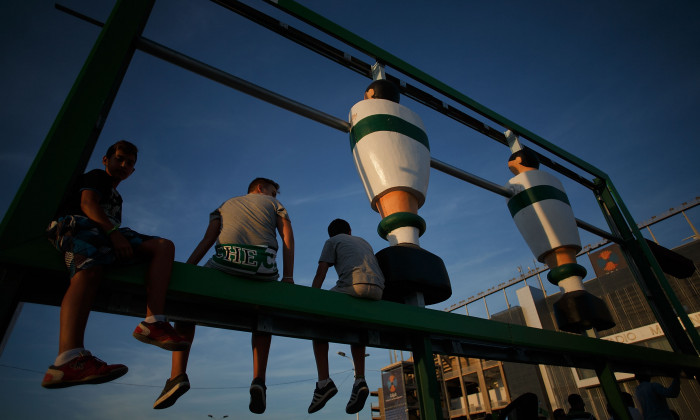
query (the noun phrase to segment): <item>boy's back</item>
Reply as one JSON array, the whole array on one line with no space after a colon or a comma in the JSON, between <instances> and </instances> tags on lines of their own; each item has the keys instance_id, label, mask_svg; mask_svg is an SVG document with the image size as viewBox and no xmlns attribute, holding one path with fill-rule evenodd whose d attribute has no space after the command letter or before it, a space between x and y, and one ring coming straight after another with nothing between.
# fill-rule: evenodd
<instances>
[{"instance_id":1,"label":"boy's back","mask_svg":"<svg viewBox=\"0 0 700 420\"><path fill-rule=\"evenodd\" d=\"M339 277L337 285L342 287L366 283L375 284L383 288L384 284L384 279L371 246L367 241L360 237L346 234L338 234L328 239L325 244L319 260L334 265Z\"/></svg>"},{"instance_id":2,"label":"boy's back","mask_svg":"<svg viewBox=\"0 0 700 420\"><path fill-rule=\"evenodd\" d=\"M214 217L217 212L222 220L222 226L218 239L218 243L231 243L266 246L277 250L278 246L276 234L277 219L278 215L289 219L286 209L276 198L261 194L248 194L248 195L232 198L223 203L210 217Z\"/></svg>"}]
</instances>

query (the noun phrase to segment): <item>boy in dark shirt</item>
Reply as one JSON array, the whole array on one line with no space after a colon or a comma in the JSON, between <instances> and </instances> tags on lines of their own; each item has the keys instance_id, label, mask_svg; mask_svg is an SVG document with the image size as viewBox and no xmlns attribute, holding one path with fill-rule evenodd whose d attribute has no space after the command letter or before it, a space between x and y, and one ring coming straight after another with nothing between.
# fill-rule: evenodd
<instances>
[{"instance_id":1,"label":"boy in dark shirt","mask_svg":"<svg viewBox=\"0 0 700 420\"><path fill-rule=\"evenodd\" d=\"M94 170L82 175L75 190L70 192L67 200L48 229L49 239L64 255L64 259L71 275L70 284L62 300L60 316L59 355L53 365L49 367L41 384L46 388L61 388L75 385L104 383L115 379L125 374L129 369L122 364L109 365L94 356L83 347L84 334L91 307L106 266L150 260L147 282L147 316L135 329L133 336L139 340L171 351L184 350L190 346L190 342L180 336L165 319L164 310L166 292L169 284L174 256L174 245L170 240L140 234L128 228L120 227L122 199L115 187L133 173L138 150L132 143L122 140L111 146L102 160L106 170Z\"/></svg>"},{"instance_id":2,"label":"boy in dark shirt","mask_svg":"<svg viewBox=\"0 0 700 420\"><path fill-rule=\"evenodd\" d=\"M334 266L339 278L335 286L330 290L369 300L381 300L385 280L370 243L357 236L353 236L349 223L342 219L335 219L328 226L329 239L325 243L318 264L317 271L312 283L312 287L321 288L330 267ZM313 347L318 375L318 380L308 412L313 413L323 408L328 401L337 393L337 388L329 375L328 354L329 345L327 341L313 339ZM351 348L355 377L350 399L346 407L346 413L355 414L361 411L369 394L369 389L365 380L365 345L353 344Z\"/></svg>"}]
</instances>

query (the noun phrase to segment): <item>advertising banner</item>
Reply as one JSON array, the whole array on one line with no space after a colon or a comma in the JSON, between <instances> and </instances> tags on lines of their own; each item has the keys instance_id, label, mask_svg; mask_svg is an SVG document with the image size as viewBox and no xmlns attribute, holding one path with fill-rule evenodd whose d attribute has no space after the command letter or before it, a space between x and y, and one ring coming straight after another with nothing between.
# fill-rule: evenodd
<instances>
[{"instance_id":1,"label":"advertising banner","mask_svg":"<svg viewBox=\"0 0 700 420\"><path fill-rule=\"evenodd\" d=\"M618 270L627 267L626 261L618 244L613 244L598 251L589 254L591 264L595 272L597 278Z\"/></svg>"},{"instance_id":2,"label":"advertising banner","mask_svg":"<svg viewBox=\"0 0 700 420\"><path fill-rule=\"evenodd\" d=\"M384 399L384 403L386 420L408 420L407 411L407 402L403 377L403 368L400 366L390 370L382 372L382 382Z\"/></svg>"}]
</instances>

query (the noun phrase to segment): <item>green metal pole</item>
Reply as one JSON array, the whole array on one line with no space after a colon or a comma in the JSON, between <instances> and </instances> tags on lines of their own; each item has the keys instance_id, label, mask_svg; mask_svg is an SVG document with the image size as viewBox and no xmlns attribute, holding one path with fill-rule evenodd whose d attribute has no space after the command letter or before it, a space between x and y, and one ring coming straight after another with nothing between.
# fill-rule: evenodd
<instances>
[{"instance_id":1,"label":"green metal pole","mask_svg":"<svg viewBox=\"0 0 700 420\"><path fill-rule=\"evenodd\" d=\"M670 287L666 293L661 284L666 282L665 276L643 238L635 238L631 225L636 227L634 223L627 223L620 206L621 200L618 195L617 201L611 190L612 183L608 180L596 179L596 184L601 189L596 193L600 205L613 233L617 233L623 240L622 245L625 257L646 297L649 304L674 351L691 355L698 354L686 332L678 321L675 313L687 315L681 306L674 309L667 296L677 299ZM697 333L691 322L690 334Z\"/></svg>"},{"instance_id":2,"label":"green metal pole","mask_svg":"<svg viewBox=\"0 0 700 420\"><path fill-rule=\"evenodd\" d=\"M145 25L155 0L119 0L115 6L74 84L5 216L0 226L0 253L4 253L20 244L42 237L45 229L59 206L64 194L77 175L84 171L135 49L135 41L140 35Z\"/></svg>"},{"instance_id":3,"label":"green metal pole","mask_svg":"<svg viewBox=\"0 0 700 420\"><path fill-rule=\"evenodd\" d=\"M649 263L651 268L677 315L684 327L686 332L694 345L697 353L700 353L700 335L688 315L686 311L668 281L663 271L657 261L638 227L611 181L609 179L605 181L611 195L618 204L619 209L626 219L631 229L633 235L640 249Z\"/></svg>"},{"instance_id":4,"label":"green metal pole","mask_svg":"<svg viewBox=\"0 0 700 420\"><path fill-rule=\"evenodd\" d=\"M596 369L596 373L599 379L603 391L610 406L615 414L615 419L620 420L632 420L628 410L622 399L619 387L613 371L612 370L609 364L605 364L602 368Z\"/></svg>"},{"instance_id":5,"label":"green metal pole","mask_svg":"<svg viewBox=\"0 0 700 420\"><path fill-rule=\"evenodd\" d=\"M0 226L0 259L5 262L12 262L14 255L25 255L33 249L28 243L38 241L43 244L44 231L58 209L65 192L77 176L84 170L133 54L135 42L144 28L155 0L119 0L115 6L74 84L5 216ZM4 336L7 332L9 321L17 306L21 275L11 270L0 278L0 288L3 292L3 298L0 302L0 333Z\"/></svg>"},{"instance_id":6,"label":"green metal pole","mask_svg":"<svg viewBox=\"0 0 700 420\"><path fill-rule=\"evenodd\" d=\"M421 420L443 420L440 394L437 379L431 341L425 337L420 337L412 340L412 349L414 361L414 365L420 410L420 416Z\"/></svg>"}]
</instances>

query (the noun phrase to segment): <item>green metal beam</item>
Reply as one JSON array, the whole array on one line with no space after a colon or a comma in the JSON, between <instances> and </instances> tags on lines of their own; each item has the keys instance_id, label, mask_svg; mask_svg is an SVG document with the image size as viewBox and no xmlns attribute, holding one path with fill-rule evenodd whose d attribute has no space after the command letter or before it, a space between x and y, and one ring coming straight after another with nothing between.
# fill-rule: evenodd
<instances>
[{"instance_id":1,"label":"green metal beam","mask_svg":"<svg viewBox=\"0 0 700 420\"><path fill-rule=\"evenodd\" d=\"M684 327L695 348L696 354L700 354L700 334L694 326L687 313L668 281L664 273L646 241L636 223L610 179L606 179L606 187L610 194L611 198L615 200L620 211L627 223L637 244L649 265L655 277Z\"/></svg>"},{"instance_id":2,"label":"green metal beam","mask_svg":"<svg viewBox=\"0 0 700 420\"><path fill-rule=\"evenodd\" d=\"M142 32L155 0L119 0L115 6L74 84L5 216L0 226L0 250L9 248L28 240L44 236L44 230L53 217L70 185L86 166L134 51L134 42Z\"/></svg>"},{"instance_id":3,"label":"green metal beam","mask_svg":"<svg viewBox=\"0 0 700 420\"><path fill-rule=\"evenodd\" d=\"M631 372L640 369L659 374L670 371L700 372L700 358L693 356L564 333L508 324L442 311L383 301L367 301L328 291L278 282L266 283L236 278L216 270L176 262L169 289L169 302L202 303L183 315L196 320L200 315L201 323L221 328L252 330L250 325L239 325L232 313L238 311L252 314L259 319L267 320L264 326L250 324L274 334L300 338L313 338L315 333L328 334L329 340L351 344L362 343L372 347L412 350L414 337L430 338L435 353L532 363L539 363L595 369L601 359L607 360L616 371ZM47 258L24 252L9 254L0 251L0 266L22 268L25 274L23 301L60 305L60 295L52 301L41 301L44 287L36 287L41 282L60 284L61 277L67 282L67 275L56 250L52 254L46 239L25 245L30 249L46 251ZM125 294L124 298L109 298L115 301L126 302L129 294L142 298L146 295L143 286L146 268L141 266L115 268L108 272L106 288ZM145 306L118 306L103 309L108 312L139 316ZM201 310L213 318L208 319L196 310ZM342 335L342 331L352 331L350 335Z\"/></svg>"},{"instance_id":4,"label":"green metal beam","mask_svg":"<svg viewBox=\"0 0 700 420\"><path fill-rule=\"evenodd\" d=\"M412 345L412 351L414 362L414 368L418 393L421 420L443 420L441 401L437 378L432 346L431 341L425 337L418 336L414 338Z\"/></svg>"},{"instance_id":5,"label":"green metal beam","mask_svg":"<svg viewBox=\"0 0 700 420\"><path fill-rule=\"evenodd\" d=\"M607 400L615 414L614 418L617 420L632 420L629 412L622 399L619 387L613 371L608 363L595 370L601 385L601 387Z\"/></svg>"},{"instance_id":6,"label":"green metal beam","mask_svg":"<svg viewBox=\"0 0 700 420\"><path fill-rule=\"evenodd\" d=\"M614 196L612 183L608 180L595 180L601 189L597 193L598 201L612 231L624 240L620 243L625 256L632 271L660 325L673 349L678 352L696 356L698 352L690 338L697 335L697 331L689 319L690 327L686 331L678 321L678 317L688 316L667 281L663 272L637 227L635 223L627 223L631 218L620 198ZM628 219L625 219L625 212Z\"/></svg>"},{"instance_id":7,"label":"green metal beam","mask_svg":"<svg viewBox=\"0 0 700 420\"><path fill-rule=\"evenodd\" d=\"M383 49L305 7L293 0L264 0L278 8L364 53L437 91L485 117L513 131L563 159L597 177L608 178L604 172L553 144L536 134L479 103Z\"/></svg>"}]
</instances>

